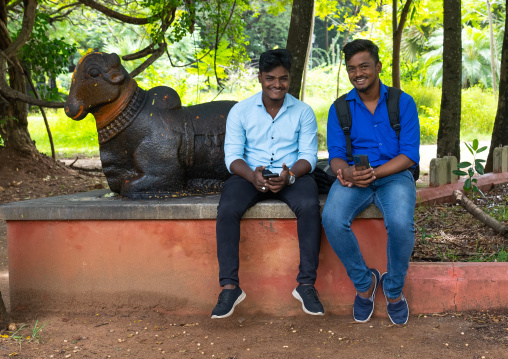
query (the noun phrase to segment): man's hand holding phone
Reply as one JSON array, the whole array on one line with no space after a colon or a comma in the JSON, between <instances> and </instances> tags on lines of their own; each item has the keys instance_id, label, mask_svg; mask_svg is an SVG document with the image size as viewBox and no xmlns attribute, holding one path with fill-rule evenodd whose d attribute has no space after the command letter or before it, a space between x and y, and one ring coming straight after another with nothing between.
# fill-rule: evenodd
<instances>
[{"instance_id":1,"label":"man's hand holding phone","mask_svg":"<svg viewBox=\"0 0 508 359\"><path fill-rule=\"evenodd\" d=\"M268 187L271 192L276 193L283 189L286 185L288 181L289 177L289 168L284 164L283 163L283 168L280 174L280 175L276 173L269 174L266 178L268 183Z\"/></svg>"},{"instance_id":2,"label":"man's hand holding phone","mask_svg":"<svg viewBox=\"0 0 508 359\"><path fill-rule=\"evenodd\" d=\"M370 165L369 160L367 155L353 155L354 165L344 169L338 171L337 177L343 186L350 186L367 187L371 182L375 180L374 171Z\"/></svg>"}]
</instances>

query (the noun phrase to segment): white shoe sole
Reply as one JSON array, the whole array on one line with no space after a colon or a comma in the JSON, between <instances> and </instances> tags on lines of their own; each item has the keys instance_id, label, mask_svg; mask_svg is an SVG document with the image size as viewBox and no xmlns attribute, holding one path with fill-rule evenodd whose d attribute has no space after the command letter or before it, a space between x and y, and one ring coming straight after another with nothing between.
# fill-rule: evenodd
<instances>
[{"instance_id":1,"label":"white shoe sole","mask_svg":"<svg viewBox=\"0 0 508 359\"><path fill-rule=\"evenodd\" d=\"M242 289L242 292L233 305L230 311L224 315L220 316L216 315L212 315L211 318L211 319L215 319L226 318L232 315L234 311L234 308L246 298L246 295L244 291Z\"/></svg>"},{"instance_id":2,"label":"white shoe sole","mask_svg":"<svg viewBox=\"0 0 508 359\"><path fill-rule=\"evenodd\" d=\"M292 293L293 296L302 303L302 308L305 313L311 315L324 315L324 313L322 312L316 312L318 313L308 311L305 307L303 300L299 294L296 290L296 288L295 288Z\"/></svg>"}]
</instances>

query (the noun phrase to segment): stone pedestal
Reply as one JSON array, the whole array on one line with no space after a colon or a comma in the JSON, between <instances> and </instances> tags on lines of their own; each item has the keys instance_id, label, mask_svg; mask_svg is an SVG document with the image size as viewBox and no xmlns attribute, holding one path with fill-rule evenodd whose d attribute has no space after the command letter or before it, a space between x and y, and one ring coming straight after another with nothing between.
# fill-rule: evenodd
<instances>
[{"instance_id":1,"label":"stone pedestal","mask_svg":"<svg viewBox=\"0 0 508 359\"><path fill-rule=\"evenodd\" d=\"M215 221L218 196L182 198L160 201L126 200L102 197L107 191L96 191L88 193L20 202L0 206L0 215L7 219L11 308L15 310L29 309L39 311L95 312L98 308L115 312L156 308L161 311L182 314L210 315L219 293L215 235ZM284 203L277 201L264 201L251 208L242 220L240 250L240 282L248 297L237 309L239 313L261 312L278 316L303 315L301 304L292 297L298 271L299 251L295 216ZM508 263L432 263L411 263L405 290L412 314L444 311L497 308L505 306L508 295ZM329 245L323 230L320 262L316 286L327 313L351 315L355 291L341 263ZM367 265L385 272L387 234L379 211L372 205L354 221L352 227L358 239ZM383 295L378 292L375 315L387 316ZM321 205L327 199L323 195Z\"/></svg>"}]
</instances>

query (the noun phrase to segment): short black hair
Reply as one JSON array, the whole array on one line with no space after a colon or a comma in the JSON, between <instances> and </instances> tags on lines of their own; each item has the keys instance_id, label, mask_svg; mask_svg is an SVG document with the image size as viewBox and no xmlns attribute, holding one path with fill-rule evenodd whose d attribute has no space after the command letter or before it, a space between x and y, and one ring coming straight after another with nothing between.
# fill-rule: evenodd
<instances>
[{"instance_id":1,"label":"short black hair","mask_svg":"<svg viewBox=\"0 0 508 359\"><path fill-rule=\"evenodd\" d=\"M376 64L379 62L379 47L369 40L365 39L357 39L348 43L344 46L343 51L345 58L346 64L356 53L367 51L371 56L374 60Z\"/></svg>"},{"instance_id":2,"label":"short black hair","mask_svg":"<svg viewBox=\"0 0 508 359\"><path fill-rule=\"evenodd\" d=\"M293 57L290 51L286 49L276 49L274 50L269 50L261 54L259 61L259 72L267 72L272 71L275 67L283 66L290 73L292 62Z\"/></svg>"}]
</instances>

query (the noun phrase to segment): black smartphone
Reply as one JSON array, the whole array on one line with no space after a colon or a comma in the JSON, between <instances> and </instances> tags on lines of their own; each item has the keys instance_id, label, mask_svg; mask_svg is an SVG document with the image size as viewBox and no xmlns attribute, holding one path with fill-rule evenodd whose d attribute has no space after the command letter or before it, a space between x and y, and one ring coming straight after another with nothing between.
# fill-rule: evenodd
<instances>
[{"instance_id":1,"label":"black smartphone","mask_svg":"<svg viewBox=\"0 0 508 359\"><path fill-rule=\"evenodd\" d=\"M371 167L369 161L369 160L367 155L353 155L354 162L356 170L363 170L367 169Z\"/></svg>"},{"instance_id":2,"label":"black smartphone","mask_svg":"<svg viewBox=\"0 0 508 359\"><path fill-rule=\"evenodd\" d=\"M265 178L270 178L279 177L279 174L277 173L273 173L269 170L266 169L262 171L262 176Z\"/></svg>"}]
</instances>

